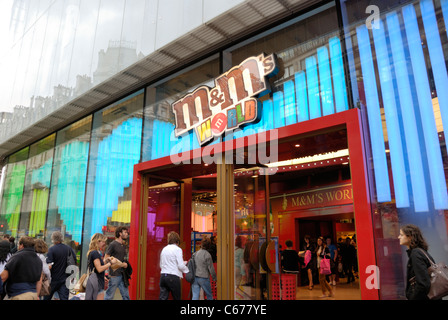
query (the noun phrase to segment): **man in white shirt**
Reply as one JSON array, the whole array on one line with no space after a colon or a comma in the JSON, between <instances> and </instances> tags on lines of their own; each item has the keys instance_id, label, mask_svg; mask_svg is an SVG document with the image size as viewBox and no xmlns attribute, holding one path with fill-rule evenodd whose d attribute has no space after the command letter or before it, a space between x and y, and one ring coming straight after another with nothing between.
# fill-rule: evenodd
<instances>
[{"instance_id":1,"label":"man in white shirt","mask_svg":"<svg viewBox=\"0 0 448 320\"><path fill-rule=\"evenodd\" d=\"M181 296L181 283L182 273L188 273L188 268L185 261L183 259L183 254L182 250L179 246L180 242L180 236L176 232L172 231L167 235L168 245L164 247L161 253L160 258L161 277L160 278L160 291L159 300L168 300L170 291L174 300L180 300Z\"/></svg>"}]
</instances>

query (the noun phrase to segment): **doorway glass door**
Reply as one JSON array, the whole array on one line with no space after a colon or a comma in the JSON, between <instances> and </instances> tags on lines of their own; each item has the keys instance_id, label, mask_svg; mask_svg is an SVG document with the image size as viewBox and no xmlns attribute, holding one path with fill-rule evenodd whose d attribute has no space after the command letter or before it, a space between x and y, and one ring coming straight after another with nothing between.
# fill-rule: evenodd
<instances>
[{"instance_id":1,"label":"doorway glass door","mask_svg":"<svg viewBox=\"0 0 448 320\"><path fill-rule=\"evenodd\" d=\"M275 256L268 258L269 265L266 264L266 251L270 238L270 230L267 228L269 219L266 208L266 191L265 189L267 177L261 174L260 168L254 168L250 169L236 169L234 173L234 219L235 223L234 236L234 244L235 248L234 255L234 296L235 300L261 300L268 299L268 273L271 268L275 268L276 261Z\"/></svg>"},{"instance_id":2,"label":"doorway glass door","mask_svg":"<svg viewBox=\"0 0 448 320\"><path fill-rule=\"evenodd\" d=\"M162 250L167 244L167 234L172 231L180 233L181 189L180 183L162 181L157 179L149 178L149 184L147 196L146 229L146 275L145 300L159 300L160 262L160 254Z\"/></svg>"}]
</instances>

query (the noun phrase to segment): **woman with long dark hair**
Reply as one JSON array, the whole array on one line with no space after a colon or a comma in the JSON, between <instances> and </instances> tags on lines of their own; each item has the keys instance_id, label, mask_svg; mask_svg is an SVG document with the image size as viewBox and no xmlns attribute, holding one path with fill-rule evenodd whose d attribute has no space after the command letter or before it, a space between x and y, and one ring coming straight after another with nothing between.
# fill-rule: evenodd
<instances>
[{"instance_id":1,"label":"woman with long dark hair","mask_svg":"<svg viewBox=\"0 0 448 320\"><path fill-rule=\"evenodd\" d=\"M407 247L407 253L408 257L407 270L406 296L408 300L427 300L431 283L428 268L430 264L428 257L434 262L433 258L427 253L428 249L428 245L424 238L422 233L418 227L412 224L408 224L400 228L400 233L398 237L400 244Z\"/></svg>"}]
</instances>

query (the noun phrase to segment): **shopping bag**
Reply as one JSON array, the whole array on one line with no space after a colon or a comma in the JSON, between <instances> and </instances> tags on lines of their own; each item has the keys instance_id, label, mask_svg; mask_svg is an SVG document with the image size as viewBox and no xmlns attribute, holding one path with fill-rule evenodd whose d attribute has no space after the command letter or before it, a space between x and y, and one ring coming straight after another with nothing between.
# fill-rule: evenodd
<instances>
[{"instance_id":1,"label":"shopping bag","mask_svg":"<svg viewBox=\"0 0 448 320\"><path fill-rule=\"evenodd\" d=\"M311 260L311 257L312 255L310 250L307 250L305 253L305 258L304 263L305 261L305 265L306 267Z\"/></svg>"},{"instance_id":2,"label":"shopping bag","mask_svg":"<svg viewBox=\"0 0 448 320\"><path fill-rule=\"evenodd\" d=\"M332 274L331 273L331 268L330 259L326 258L323 258L320 262L320 273L326 275Z\"/></svg>"}]
</instances>

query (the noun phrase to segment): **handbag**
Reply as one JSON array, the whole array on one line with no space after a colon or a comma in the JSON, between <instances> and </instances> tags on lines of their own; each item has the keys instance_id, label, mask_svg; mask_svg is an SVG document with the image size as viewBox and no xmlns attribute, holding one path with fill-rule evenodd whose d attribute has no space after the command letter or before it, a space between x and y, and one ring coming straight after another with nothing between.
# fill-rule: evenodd
<instances>
[{"instance_id":1,"label":"handbag","mask_svg":"<svg viewBox=\"0 0 448 320\"><path fill-rule=\"evenodd\" d=\"M85 292L86 290L88 280L92 272L93 271L88 270L87 272L82 275L81 276L76 284L75 283L74 289L75 291L80 292Z\"/></svg>"},{"instance_id":2,"label":"handbag","mask_svg":"<svg viewBox=\"0 0 448 320\"><path fill-rule=\"evenodd\" d=\"M320 273L326 275L332 274L331 273L331 266L330 259L329 259L324 256L320 262Z\"/></svg>"},{"instance_id":3,"label":"handbag","mask_svg":"<svg viewBox=\"0 0 448 320\"><path fill-rule=\"evenodd\" d=\"M45 296L50 295L51 290L50 281L45 273L42 273L42 285L39 294L39 296Z\"/></svg>"},{"instance_id":4,"label":"handbag","mask_svg":"<svg viewBox=\"0 0 448 320\"><path fill-rule=\"evenodd\" d=\"M75 283L74 289L75 291L80 292L85 292L86 290L88 280L91 274L94 270L95 269L89 269L91 268L87 267L87 272L81 275L81 276L76 284ZM90 261L90 257L89 255L88 265L89 267Z\"/></svg>"},{"instance_id":5,"label":"handbag","mask_svg":"<svg viewBox=\"0 0 448 320\"><path fill-rule=\"evenodd\" d=\"M424 254L427 258L430 263L430 267L428 267L428 272L430 276L431 285L428 294L428 298L432 300L440 299L448 295L448 267L442 262L436 263L431 260L423 249L419 248Z\"/></svg>"}]
</instances>

